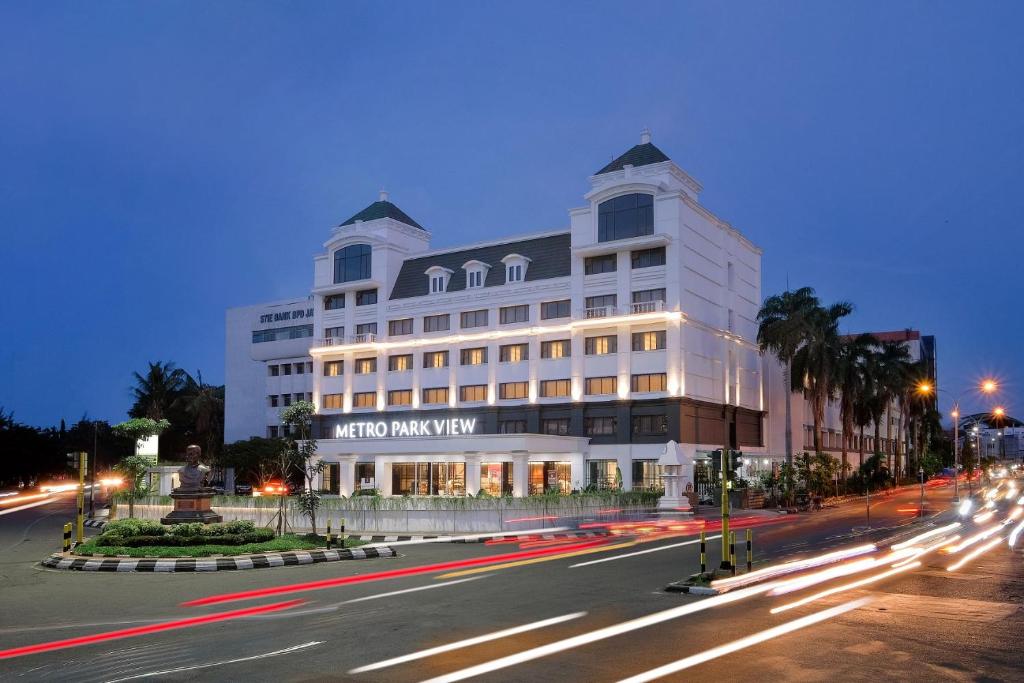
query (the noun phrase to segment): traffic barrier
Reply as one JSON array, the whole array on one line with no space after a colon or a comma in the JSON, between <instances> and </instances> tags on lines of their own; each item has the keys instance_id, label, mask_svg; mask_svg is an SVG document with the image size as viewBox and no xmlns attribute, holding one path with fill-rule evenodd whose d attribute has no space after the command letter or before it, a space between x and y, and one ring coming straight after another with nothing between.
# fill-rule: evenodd
<instances>
[{"instance_id":1,"label":"traffic barrier","mask_svg":"<svg viewBox=\"0 0 1024 683\"><path fill-rule=\"evenodd\" d=\"M63 528L63 552L69 552L71 548L72 527L73 527L72 523L66 523Z\"/></svg>"},{"instance_id":2,"label":"traffic barrier","mask_svg":"<svg viewBox=\"0 0 1024 683\"><path fill-rule=\"evenodd\" d=\"M331 549L332 533L331 521L328 517L326 528L326 547L329 551Z\"/></svg>"},{"instance_id":3,"label":"traffic barrier","mask_svg":"<svg viewBox=\"0 0 1024 683\"><path fill-rule=\"evenodd\" d=\"M729 560L731 568L731 572L734 577L736 574L735 543L735 532L732 530L729 534Z\"/></svg>"},{"instance_id":4,"label":"traffic barrier","mask_svg":"<svg viewBox=\"0 0 1024 683\"><path fill-rule=\"evenodd\" d=\"M707 570L706 569L706 532L701 530L700 535L700 570L701 574L705 574Z\"/></svg>"},{"instance_id":5,"label":"traffic barrier","mask_svg":"<svg viewBox=\"0 0 1024 683\"><path fill-rule=\"evenodd\" d=\"M746 531L746 558L747 572L749 573L752 568L752 529L748 528Z\"/></svg>"}]
</instances>

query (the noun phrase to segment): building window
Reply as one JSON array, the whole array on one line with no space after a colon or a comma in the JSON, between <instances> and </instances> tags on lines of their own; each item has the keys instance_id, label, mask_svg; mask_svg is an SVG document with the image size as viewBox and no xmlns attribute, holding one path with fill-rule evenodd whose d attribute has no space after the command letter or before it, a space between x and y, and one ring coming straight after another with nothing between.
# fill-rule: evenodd
<instances>
[{"instance_id":1,"label":"building window","mask_svg":"<svg viewBox=\"0 0 1024 683\"><path fill-rule=\"evenodd\" d=\"M521 282L523 279L523 266L520 264L516 264L507 266L507 275L506 282L509 283Z\"/></svg>"},{"instance_id":2,"label":"building window","mask_svg":"<svg viewBox=\"0 0 1024 683\"><path fill-rule=\"evenodd\" d=\"M586 275L591 275L615 272L617 269L617 254L613 253L590 257L586 257L584 261L584 270Z\"/></svg>"},{"instance_id":3,"label":"building window","mask_svg":"<svg viewBox=\"0 0 1024 683\"><path fill-rule=\"evenodd\" d=\"M278 365L269 365L268 370L269 376L275 377L279 376L279 369Z\"/></svg>"},{"instance_id":4,"label":"building window","mask_svg":"<svg viewBox=\"0 0 1024 683\"><path fill-rule=\"evenodd\" d=\"M499 384L499 399L525 399L528 395L528 382L523 381L521 382L511 382Z\"/></svg>"},{"instance_id":5,"label":"building window","mask_svg":"<svg viewBox=\"0 0 1024 683\"><path fill-rule=\"evenodd\" d=\"M541 319L543 320L570 317L571 313L570 309L571 303L569 299L556 301L541 303Z\"/></svg>"},{"instance_id":6,"label":"building window","mask_svg":"<svg viewBox=\"0 0 1024 683\"><path fill-rule=\"evenodd\" d=\"M539 388L540 396L546 398L551 398L566 397L570 395L570 389L571 383L569 379L556 379L554 380L541 380Z\"/></svg>"},{"instance_id":7,"label":"building window","mask_svg":"<svg viewBox=\"0 0 1024 683\"><path fill-rule=\"evenodd\" d=\"M354 244L334 252L334 283L340 283L367 279L371 278L371 249L369 245L363 244Z\"/></svg>"},{"instance_id":8,"label":"building window","mask_svg":"<svg viewBox=\"0 0 1024 683\"><path fill-rule=\"evenodd\" d=\"M275 426L268 426L267 431L268 438L278 438L279 430L278 426L274 425Z\"/></svg>"},{"instance_id":9,"label":"building window","mask_svg":"<svg viewBox=\"0 0 1024 683\"><path fill-rule=\"evenodd\" d=\"M445 291L446 277L442 274L439 274L430 276L430 293L441 293Z\"/></svg>"},{"instance_id":10,"label":"building window","mask_svg":"<svg viewBox=\"0 0 1024 683\"><path fill-rule=\"evenodd\" d=\"M345 300L346 296L343 292L342 294L330 295L324 297L324 310L336 310L345 308Z\"/></svg>"},{"instance_id":11,"label":"building window","mask_svg":"<svg viewBox=\"0 0 1024 683\"><path fill-rule=\"evenodd\" d=\"M635 435L648 436L654 436L667 434L668 430L667 417L664 413L657 415L637 415L632 417L632 432Z\"/></svg>"},{"instance_id":12,"label":"building window","mask_svg":"<svg viewBox=\"0 0 1024 683\"><path fill-rule=\"evenodd\" d=\"M663 287L658 289L640 290L632 292L632 304L639 304L661 302L665 301L666 295L666 291Z\"/></svg>"},{"instance_id":13,"label":"building window","mask_svg":"<svg viewBox=\"0 0 1024 683\"><path fill-rule=\"evenodd\" d=\"M334 410L340 410L343 406L343 394L337 393L339 394L324 394L322 398L322 405L323 409Z\"/></svg>"},{"instance_id":14,"label":"building window","mask_svg":"<svg viewBox=\"0 0 1024 683\"><path fill-rule=\"evenodd\" d=\"M592 487L607 490L613 490L619 488L619 479L617 469L617 461L613 460L589 460L587 463L587 484Z\"/></svg>"},{"instance_id":15,"label":"building window","mask_svg":"<svg viewBox=\"0 0 1024 683\"><path fill-rule=\"evenodd\" d=\"M324 376L331 377L342 376L343 372L344 362L341 360L335 360L333 361L325 361L324 366Z\"/></svg>"},{"instance_id":16,"label":"building window","mask_svg":"<svg viewBox=\"0 0 1024 683\"><path fill-rule=\"evenodd\" d=\"M608 436L616 434L617 423L616 418L612 416L606 416L602 417L588 417L584 419L584 428L586 436Z\"/></svg>"},{"instance_id":17,"label":"building window","mask_svg":"<svg viewBox=\"0 0 1024 683\"><path fill-rule=\"evenodd\" d=\"M601 203L598 208L598 242L624 239L653 234L653 195L636 193L617 197Z\"/></svg>"},{"instance_id":18,"label":"building window","mask_svg":"<svg viewBox=\"0 0 1024 683\"><path fill-rule=\"evenodd\" d=\"M413 332L413 318L406 318L404 319L392 320L388 321L389 336L396 336L411 335Z\"/></svg>"},{"instance_id":19,"label":"building window","mask_svg":"<svg viewBox=\"0 0 1024 683\"><path fill-rule=\"evenodd\" d=\"M412 404L412 390L391 390L387 392L387 402L389 406L404 406Z\"/></svg>"},{"instance_id":20,"label":"building window","mask_svg":"<svg viewBox=\"0 0 1024 683\"><path fill-rule=\"evenodd\" d=\"M270 407L279 407L279 395L269 395L268 398Z\"/></svg>"},{"instance_id":21,"label":"building window","mask_svg":"<svg viewBox=\"0 0 1024 683\"><path fill-rule=\"evenodd\" d=\"M477 347L479 348L462 349L460 353L460 365L479 365L487 363L487 347Z\"/></svg>"},{"instance_id":22,"label":"building window","mask_svg":"<svg viewBox=\"0 0 1024 683\"><path fill-rule=\"evenodd\" d=\"M658 331L636 332L632 333L632 351L646 351L661 350L666 348L666 333L663 329Z\"/></svg>"},{"instance_id":23,"label":"building window","mask_svg":"<svg viewBox=\"0 0 1024 683\"><path fill-rule=\"evenodd\" d=\"M570 340L554 340L541 342L541 359L557 359L570 357L571 353L571 349Z\"/></svg>"},{"instance_id":24,"label":"building window","mask_svg":"<svg viewBox=\"0 0 1024 683\"><path fill-rule=\"evenodd\" d=\"M666 256L665 247L657 247L655 248L633 251L631 253L631 267L635 269L666 265Z\"/></svg>"},{"instance_id":25,"label":"building window","mask_svg":"<svg viewBox=\"0 0 1024 683\"><path fill-rule=\"evenodd\" d=\"M355 374L369 374L376 373L377 369L377 360L375 356L371 358L359 358L354 361L354 370Z\"/></svg>"},{"instance_id":26,"label":"building window","mask_svg":"<svg viewBox=\"0 0 1024 683\"><path fill-rule=\"evenodd\" d=\"M287 407L292 404L292 399L291 394L283 394L281 397L283 406Z\"/></svg>"},{"instance_id":27,"label":"building window","mask_svg":"<svg viewBox=\"0 0 1024 683\"><path fill-rule=\"evenodd\" d=\"M465 385L460 387L460 400L464 402L476 402L485 401L487 398L487 385Z\"/></svg>"},{"instance_id":28,"label":"building window","mask_svg":"<svg viewBox=\"0 0 1024 683\"><path fill-rule=\"evenodd\" d=\"M500 307L500 324L508 324L529 322L529 305L519 305L504 307Z\"/></svg>"},{"instance_id":29,"label":"building window","mask_svg":"<svg viewBox=\"0 0 1024 683\"><path fill-rule=\"evenodd\" d=\"M666 373L653 373L649 374L633 374L631 380L631 390L634 392L659 392L666 391L667 387L667 377Z\"/></svg>"},{"instance_id":30,"label":"building window","mask_svg":"<svg viewBox=\"0 0 1024 683\"><path fill-rule=\"evenodd\" d=\"M481 490L491 496L497 497L504 496L511 496L513 488L513 463L504 462L502 463L481 463L480 468L480 474Z\"/></svg>"},{"instance_id":31,"label":"building window","mask_svg":"<svg viewBox=\"0 0 1024 683\"><path fill-rule=\"evenodd\" d=\"M586 297L585 302L585 308L589 310L600 309L610 309L612 312L617 305L617 295L613 294L608 294L604 295L601 295Z\"/></svg>"},{"instance_id":32,"label":"building window","mask_svg":"<svg viewBox=\"0 0 1024 683\"><path fill-rule=\"evenodd\" d=\"M321 476L320 492L325 494L336 495L340 495L340 475L341 467L339 463L325 463Z\"/></svg>"},{"instance_id":33,"label":"building window","mask_svg":"<svg viewBox=\"0 0 1024 683\"><path fill-rule=\"evenodd\" d=\"M358 324L356 327L356 332L357 336L363 336L365 339L365 335L377 335L377 322L373 322L369 323Z\"/></svg>"},{"instance_id":34,"label":"building window","mask_svg":"<svg viewBox=\"0 0 1024 683\"><path fill-rule=\"evenodd\" d=\"M525 433L527 429L527 420L515 419L513 420L501 420L498 424L498 433L503 434L516 434Z\"/></svg>"},{"instance_id":35,"label":"building window","mask_svg":"<svg viewBox=\"0 0 1024 683\"><path fill-rule=\"evenodd\" d=\"M472 270L467 272L467 288L479 288L483 286L483 270Z\"/></svg>"},{"instance_id":36,"label":"building window","mask_svg":"<svg viewBox=\"0 0 1024 683\"><path fill-rule=\"evenodd\" d=\"M305 397L305 393L297 393L295 394L294 395L294 401L297 402L303 401Z\"/></svg>"},{"instance_id":37,"label":"building window","mask_svg":"<svg viewBox=\"0 0 1024 683\"><path fill-rule=\"evenodd\" d=\"M305 363L294 363L294 372L298 375L305 374Z\"/></svg>"},{"instance_id":38,"label":"building window","mask_svg":"<svg viewBox=\"0 0 1024 683\"><path fill-rule=\"evenodd\" d=\"M599 395L612 394L616 393L617 387L617 377L613 376L608 376L604 377L585 378L585 395Z\"/></svg>"},{"instance_id":39,"label":"building window","mask_svg":"<svg viewBox=\"0 0 1024 683\"><path fill-rule=\"evenodd\" d=\"M311 324L267 329L252 332L252 344L260 343L304 338L313 336L313 327Z\"/></svg>"},{"instance_id":40,"label":"building window","mask_svg":"<svg viewBox=\"0 0 1024 683\"><path fill-rule=\"evenodd\" d=\"M356 306L372 305L378 303L378 296L377 289L369 289L365 290L356 291Z\"/></svg>"},{"instance_id":41,"label":"building window","mask_svg":"<svg viewBox=\"0 0 1024 683\"><path fill-rule=\"evenodd\" d=\"M655 490L664 489L663 474L663 467L658 464L656 460L634 460L632 463L632 486L633 490L641 489L644 490Z\"/></svg>"},{"instance_id":42,"label":"building window","mask_svg":"<svg viewBox=\"0 0 1024 683\"><path fill-rule=\"evenodd\" d=\"M438 314L440 315L425 316L423 320L423 326L424 332L429 332L448 331L450 328L450 318L449 314Z\"/></svg>"},{"instance_id":43,"label":"building window","mask_svg":"<svg viewBox=\"0 0 1024 683\"><path fill-rule=\"evenodd\" d=\"M481 310L466 311L461 313L461 318L460 323L462 329L469 328L488 326L488 309L479 309Z\"/></svg>"},{"instance_id":44,"label":"building window","mask_svg":"<svg viewBox=\"0 0 1024 683\"><path fill-rule=\"evenodd\" d=\"M424 388L422 391L422 397L423 403L428 405L433 404L447 404L449 395L449 391L448 387L439 387L437 388Z\"/></svg>"},{"instance_id":45,"label":"building window","mask_svg":"<svg viewBox=\"0 0 1024 683\"><path fill-rule=\"evenodd\" d=\"M589 337L585 338L585 355L603 355L617 352L617 335L606 335L604 336Z\"/></svg>"},{"instance_id":46,"label":"building window","mask_svg":"<svg viewBox=\"0 0 1024 683\"><path fill-rule=\"evenodd\" d=\"M529 356L528 349L528 344L522 343L517 344L501 345L499 348L499 361L505 363L513 363L528 360Z\"/></svg>"},{"instance_id":47,"label":"building window","mask_svg":"<svg viewBox=\"0 0 1024 683\"><path fill-rule=\"evenodd\" d=\"M353 408L376 408L377 404L377 392L358 392L353 394Z\"/></svg>"},{"instance_id":48,"label":"building window","mask_svg":"<svg viewBox=\"0 0 1024 683\"><path fill-rule=\"evenodd\" d=\"M280 366L282 375L289 376L292 374L292 366L289 362Z\"/></svg>"},{"instance_id":49,"label":"building window","mask_svg":"<svg viewBox=\"0 0 1024 683\"><path fill-rule=\"evenodd\" d=\"M568 435L570 428L570 422L569 418L549 418L541 420L541 433L552 435Z\"/></svg>"},{"instance_id":50,"label":"building window","mask_svg":"<svg viewBox=\"0 0 1024 683\"><path fill-rule=\"evenodd\" d=\"M331 327L325 328L324 332L327 339L331 339L344 340L344 329L343 325L338 327Z\"/></svg>"},{"instance_id":51,"label":"building window","mask_svg":"<svg viewBox=\"0 0 1024 683\"><path fill-rule=\"evenodd\" d=\"M433 352L425 352L423 355L423 368L441 368L448 367L449 363L449 351L435 351Z\"/></svg>"},{"instance_id":52,"label":"building window","mask_svg":"<svg viewBox=\"0 0 1024 683\"><path fill-rule=\"evenodd\" d=\"M400 355L391 355L388 359L388 368L390 372L403 372L412 370L413 364L413 358L412 354L404 354Z\"/></svg>"}]
</instances>

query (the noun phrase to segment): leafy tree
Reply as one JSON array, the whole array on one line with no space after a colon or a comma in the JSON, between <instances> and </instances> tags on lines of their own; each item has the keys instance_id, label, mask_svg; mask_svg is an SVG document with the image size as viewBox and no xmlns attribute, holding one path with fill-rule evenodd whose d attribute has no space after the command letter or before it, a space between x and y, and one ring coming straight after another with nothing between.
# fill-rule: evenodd
<instances>
[{"instance_id":1,"label":"leafy tree","mask_svg":"<svg viewBox=\"0 0 1024 683\"><path fill-rule=\"evenodd\" d=\"M212 459L216 459L220 452L223 441L224 419L224 387L206 384L203 380L201 372L197 372L195 379L189 373L183 373L184 380L177 396L171 406L172 410L182 412L182 424L187 424L191 427L186 431L186 435L201 443L205 454Z\"/></svg>"},{"instance_id":2,"label":"leafy tree","mask_svg":"<svg viewBox=\"0 0 1024 683\"><path fill-rule=\"evenodd\" d=\"M836 374L836 388L839 393L841 422L843 435L842 442L841 470L844 480L849 477L850 471L848 460L848 452L856 425L863 431L863 425L859 425L859 411L864 400L867 389L866 384L867 359L877 341L872 335L862 334L842 339L838 351ZM863 445L860 447L860 464L863 464Z\"/></svg>"},{"instance_id":3,"label":"leafy tree","mask_svg":"<svg viewBox=\"0 0 1024 683\"><path fill-rule=\"evenodd\" d=\"M133 373L135 383L131 390L136 401L129 412L130 416L139 418L147 417L157 421L165 418L184 385L186 373L171 362L150 362L145 374Z\"/></svg>"},{"instance_id":4,"label":"leafy tree","mask_svg":"<svg viewBox=\"0 0 1024 683\"><path fill-rule=\"evenodd\" d=\"M152 463L150 459L144 456L132 455L124 458L113 468L122 475L128 485L126 494L129 504L129 518L134 517L134 504L138 497L148 494L148 488L145 476Z\"/></svg>"},{"instance_id":5,"label":"leafy tree","mask_svg":"<svg viewBox=\"0 0 1024 683\"><path fill-rule=\"evenodd\" d=\"M217 464L223 467L233 467L243 480L263 486L272 476L276 459L287 446L283 440L274 438L253 437L247 440L241 440L225 446L222 453L217 460Z\"/></svg>"},{"instance_id":6,"label":"leafy tree","mask_svg":"<svg viewBox=\"0 0 1024 683\"><path fill-rule=\"evenodd\" d=\"M316 512L320 505L320 495L314 484L316 477L324 470L326 463L321 460L314 461L317 449L317 441L312 438L312 421L316 411L315 405L307 401L298 401L281 412L282 423L288 427L288 436L285 440L290 465L303 476L304 486L299 498L299 505L304 514L310 521L313 533L317 532Z\"/></svg>"},{"instance_id":7,"label":"leafy tree","mask_svg":"<svg viewBox=\"0 0 1024 683\"><path fill-rule=\"evenodd\" d=\"M826 405L835 392L837 380L840 351L839 321L853 311L852 303L840 302L826 307L816 307L807 314L807 322L804 342L793 356L792 367L795 376L801 378L800 384L811 406L813 423L814 449L816 453L822 453L822 427Z\"/></svg>"}]
</instances>

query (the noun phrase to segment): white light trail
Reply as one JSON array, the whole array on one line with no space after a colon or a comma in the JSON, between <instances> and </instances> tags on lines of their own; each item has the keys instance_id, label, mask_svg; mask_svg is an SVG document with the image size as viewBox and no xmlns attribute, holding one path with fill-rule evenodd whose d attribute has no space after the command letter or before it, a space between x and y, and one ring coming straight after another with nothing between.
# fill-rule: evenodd
<instances>
[{"instance_id":1,"label":"white light trail","mask_svg":"<svg viewBox=\"0 0 1024 683\"><path fill-rule=\"evenodd\" d=\"M953 535L955 536L942 538L937 542L932 545L922 549L918 549L911 557L891 565L894 568L898 568L913 561L917 558L922 556L956 541L960 539L960 535Z\"/></svg>"},{"instance_id":2,"label":"white light trail","mask_svg":"<svg viewBox=\"0 0 1024 683\"><path fill-rule=\"evenodd\" d=\"M767 641L829 619L858 608L868 603L870 599L865 598L848 602L783 624L679 660L637 675L622 680L618 683L646 683L738 651Z\"/></svg>"},{"instance_id":3,"label":"white light trail","mask_svg":"<svg viewBox=\"0 0 1024 683\"><path fill-rule=\"evenodd\" d=\"M840 586L825 590L779 607L773 608L769 611L774 614L805 605L825 597L857 588L882 580L922 565L918 560L911 563L898 568L894 568L881 573Z\"/></svg>"},{"instance_id":4,"label":"white light trail","mask_svg":"<svg viewBox=\"0 0 1024 683\"><path fill-rule=\"evenodd\" d=\"M367 665L350 670L348 674L357 674L377 670L455 650L472 646L565 622L585 616L587 612L577 612L535 622L435 647Z\"/></svg>"},{"instance_id":5,"label":"white light trail","mask_svg":"<svg viewBox=\"0 0 1024 683\"><path fill-rule=\"evenodd\" d=\"M865 544L813 557L789 562L750 572L739 576L722 579L711 582L713 587L727 589L738 586L748 585L769 578L828 564L852 557L876 551L878 547L874 544Z\"/></svg>"},{"instance_id":6,"label":"white light trail","mask_svg":"<svg viewBox=\"0 0 1024 683\"><path fill-rule=\"evenodd\" d=\"M719 595L610 626L530 649L430 679L423 683L448 683L487 674L536 659L657 624L764 593L775 587L774 582L763 585L751 587Z\"/></svg>"},{"instance_id":7,"label":"white light trail","mask_svg":"<svg viewBox=\"0 0 1024 683\"><path fill-rule=\"evenodd\" d=\"M1008 538L1008 543L1011 548L1015 546L1017 540L1021 533L1024 528L1024 522L1021 522L1011 533Z\"/></svg>"},{"instance_id":8,"label":"white light trail","mask_svg":"<svg viewBox=\"0 0 1024 683\"><path fill-rule=\"evenodd\" d=\"M971 512L973 505L972 501L969 498L962 501L958 509L959 516L965 517Z\"/></svg>"},{"instance_id":9,"label":"white light trail","mask_svg":"<svg viewBox=\"0 0 1024 683\"><path fill-rule=\"evenodd\" d=\"M967 554L957 562L947 567L947 571L954 571L962 567L968 562L974 559L995 547L1002 539L1000 538L996 538L984 545Z\"/></svg>"},{"instance_id":10,"label":"white light trail","mask_svg":"<svg viewBox=\"0 0 1024 683\"><path fill-rule=\"evenodd\" d=\"M780 595L800 590L835 578L879 567L880 561L876 558L866 558L835 567L833 567L810 574L785 581L770 593L774 596Z\"/></svg>"},{"instance_id":11,"label":"white light trail","mask_svg":"<svg viewBox=\"0 0 1024 683\"><path fill-rule=\"evenodd\" d=\"M995 510L987 510L983 512L976 515L972 518L974 522L980 524L985 522L991 519L995 514Z\"/></svg>"},{"instance_id":12,"label":"white light trail","mask_svg":"<svg viewBox=\"0 0 1024 683\"><path fill-rule=\"evenodd\" d=\"M0 516L13 513L51 503L60 499L56 498L47 498L47 499L34 502L8 509L0 510Z\"/></svg>"},{"instance_id":13,"label":"white light trail","mask_svg":"<svg viewBox=\"0 0 1024 683\"><path fill-rule=\"evenodd\" d=\"M569 568L576 568L612 561L618 560L679 547L692 545L700 543L700 539L694 540L648 549L610 557L579 563L570 566ZM720 539L722 535L706 536L706 540Z\"/></svg>"},{"instance_id":14,"label":"white light trail","mask_svg":"<svg viewBox=\"0 0 1024 683\"><path fill-rule=\"evenodd\" d=\"M968 537L949 550L949 554L954 554L974 544L984 540L1000 530L1005 525L1001 523Z\"/></svg>"},{"instance_id":15,"label":"white light trail","mask_svg":"<svg viewBox=\"0 0 1024 683\"><path fill-rule=\"evenodd\" d=\"M895 544L891 546L891 550L898 550L912 546L917 544L921 541L957 528L961 526L961 522L955 522L945 526L934 529L924 533L920 534L900 543Z\"/></svg>"}]
</instances>

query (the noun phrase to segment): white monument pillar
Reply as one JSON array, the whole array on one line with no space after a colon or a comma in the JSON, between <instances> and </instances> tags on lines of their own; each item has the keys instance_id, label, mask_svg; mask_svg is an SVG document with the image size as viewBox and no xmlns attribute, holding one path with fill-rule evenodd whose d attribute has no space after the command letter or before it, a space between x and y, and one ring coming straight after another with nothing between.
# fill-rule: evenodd
<instances>
[{"instance_id":1,"label":"white monument pillar","mask_svg":"<svg viewBox=\"0 0 1024 683\"><path fill-rule=\"evenodd\" d=\"M689 515L693 513L689 500L682 492L683 481L682 470L683 463L679 456L678 447L676 441L670 440L666 444L664 453L657 463L664 468L663 478L665 483L665 493L659 501L658 508L659 514Z\"/></svg>"}]
</instances>

